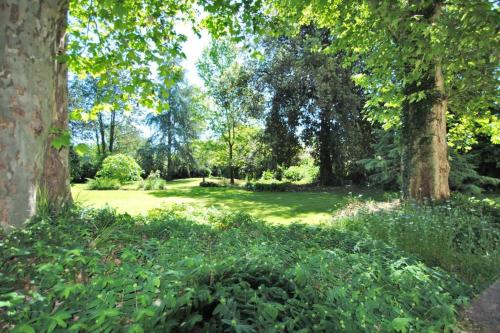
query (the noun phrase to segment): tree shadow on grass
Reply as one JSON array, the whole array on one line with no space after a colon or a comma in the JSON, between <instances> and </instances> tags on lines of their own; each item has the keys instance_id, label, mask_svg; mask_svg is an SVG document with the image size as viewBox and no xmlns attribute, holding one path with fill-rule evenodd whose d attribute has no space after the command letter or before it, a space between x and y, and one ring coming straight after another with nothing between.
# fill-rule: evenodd
<instances>
[{"instance_id":1,"label":"tree shadow on grass","mask_svg":"<svg viewBox=\"0 0 500 333\"><path fill-rule=\"evenodd\" d=\"M292 219L296 218L299 220L314 214L320 214L333 215L334 211L344 207L348 202L348 196L349 190L340 188L334 191L325 192L254 192L239 188L229 187L208 188L204 187L193 186L191 187L171 187L165 190L147 192L149 194L158 198L176 197L179 198L187 198L199 200L201 204L207 207L213 206L245 211L251 214L265 219L269 217L271 218ZM363 191L367 198L371 197L375 199L380 199L381 194L373 191Z\"/></svg>"}]
</instances>

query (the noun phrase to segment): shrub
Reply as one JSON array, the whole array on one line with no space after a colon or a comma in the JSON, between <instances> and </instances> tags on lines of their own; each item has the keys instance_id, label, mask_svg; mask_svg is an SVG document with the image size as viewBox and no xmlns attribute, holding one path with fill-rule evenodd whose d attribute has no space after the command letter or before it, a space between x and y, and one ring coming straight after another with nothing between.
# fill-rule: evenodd
<instances>
[{"instance_id":1,"label":"shrub","mask_svg":"<svg viewBox=\"0 0 500 333\"><path fill-rule=\"evenodd\" d=\"M245 186L248 190L260 192L283 192L290 191L292 188L291 184L287 182L272 181L270 182L247 182Z\"/></svg>"},{"instance_id":2,"label":"shrub","mask_svg":"<svg viewBox=\"0 0 500 333\"><path fill-rule=\"evenodd\" d=\"M260 179L263 181L267 181L275 179L275 177L274 173L270 170L265 170L267 171L264 171Z\"/></svg>"},{"instance_id":3,"label":"shrub","mask_svg":"<svg viewBox=\"0 0 500 333\"><path fill-rule=\"evenodd\" d=\"M69 153L70 173L70 177L72 182L85 182L89 178L94 178L96 175L102 163L102 159L99 155L92 151L81 156L77 154L72 146Z\"/></svg>"},{"instance_id":4,"label":"shrub","mask_svg":"<svg viewBox=\"0 0 500 333\"><path fill-rule=\"evenodd\" d=\"M205 178L210 176L211 174L211 169L208 167L201 167L198 171L199 175L203 178L203 182L205 182Z\"/></svg>"},{"instance_id":5,"label":"shrub","mask_svg":"<svg viewBox=\"0 0 500 333\"><path fill-rule=\"evenodd\" d=\"M90 190L116 190L120 189L121 185L120 181L116 180L118 179L114 179L103 177L99 177L92 179L88 179L87 185Z\"/></svg>"},{"instance_id":6,"label":"shrub","mask_svg":"<svg viewBox=\"0 0 500 333\"><path fill-rule=\"evenodd\" d=\"M204 187L217 187L221 186L217 183L212 181L204 181L200 182L199 186Z\"/></svg>"},{"instance_id":7,"label":"shrub","mask_svg":"<svg viewBox=\"0 0 500 333\"><path fill-rule=\"evenodd\" d=\"M302 172L302 168L299 166L292 166L284 170L286 171L283 173L284 178L290 181L299 181L303 179L304 178L304 174Z\"/></svg>"},{"instance_id":8,"label":"shrub","mask_svg":"<svg viewBox=\"0 0 500 333\"><path fill-rule=\"evenodd\" d=\"M466 154L461 154L450 148L450 158L451 170L449 180L450 188L465 193L472 195L480 195L484 189L497 189L500 185L500 179L481 175L476 171L477 167L474 160L475 156L472 153L470 157Z\"/></svg>"},{"instance_id":9,"label":"shrub","mask_svg":"<svg viewBox=\"0 0 500 333\"><path fill-rule=\"evenodd\" d=\"M162 190L166 188L167 184L165 180L161 178L160 172L161 171L157 170L156 171L152 171L147 178L140 183L140 188L144 189L145 190Z\"/></svg>"},{"instance_id":10,"label":"shrub","mask_svg":"<svg viewBox=\"0 0 500 333\"><path fill-rule=\"evenodd\" d=\"M318 179L319 173L319 167L311 164L303 164L296 166L290 166L289 168L285 169L283 175L285 179L292 182L296 182L309 183L313 182Z\"/></svg>"},{"instance_id":11,"label":"shrub","mask_svg":"<svg viewBox=\"0 0 500 333\"><path fill-rule=\"evenodd\" d=\"M103 162L102 167L97 174L98 177L110 178L118 180L121 184L131 181L140 180L141 170L140 166L137 163L132 157L122 154L118 154L106 157Z\"/></svg>"},{"instance_id":12,"label":"shrub","mask_svg":"<svg viewBox=\"0 0 500 333\"><path fill-rule=\"evenodd\" d=\"M77 210L56 218L38 218L29 223L25 230L15 231L0 241L0 260L3 264L0 276L0 331L43 332L49 331L122 332L300 332L372 332L374 327L383 332L402 331L411 332L452 331L457 321L456 309L461 307L472 293L469 287L440 269L427 267L418 260L384 244L352 233L331 228L301 225L271 226L242 213L222 214L209 223L196 223L172 210L157 211L147 217L133 218L108 210Z\"/></svg>"}]
</instances>

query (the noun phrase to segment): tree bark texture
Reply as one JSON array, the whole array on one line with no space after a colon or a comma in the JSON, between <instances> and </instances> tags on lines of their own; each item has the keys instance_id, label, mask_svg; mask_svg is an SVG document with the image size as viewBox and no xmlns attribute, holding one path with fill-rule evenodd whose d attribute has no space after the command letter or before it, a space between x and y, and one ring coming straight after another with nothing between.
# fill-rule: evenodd
<instances>
[{"instance_id":1,"label":"tree bark texture","mask_svg":"<svg viewBox=\"0 0 500 333\"><path fill-rule=\"evenodd\" d=\"M427 87L429 92L434 90L434 94L427 94L423 100L413 103L405 102L403 109L403 131L402 135L403 147L402 161L403 173L403 195L407 198L419 200L428 199L442 200L448 198L450 194L448 179L450 170L448 159L448 148L446 138L446 123L447 101L444 91L444 80L440 65L436 65L433 72L430 72L428 77L422 80L422 88ZM409 87L409 91L415 91L416 87Z\"/></svg>"},{"instance_id":2,"label":"tree bark texture","mask_svg":"<svg viewBox=\"0 0 500 333\"><path fill-rule=\"evenodd\" d=\"M403 106L402 133L403 152L402 156L403 182L403 196L420 201L424 199L444 200L450 196L449 181L450 168L448 158L448 148L446 136L446 124L447 102L444 80L440 59L436 58L434 63L421 78L419 86L415 81L404 88L406 97L418 92L425 91L425 98L411 103L407 98ZM431 24L435 23L441 14L442 0L435 0L419 13Z\"/></svg>"},{"instance_id":3,"label":"tree bark texture","mask_svg":"<svg viewBox=\"0 0 500 333\"><path fill-rule=\"evenodd\" d=\"M67 101L67 66L57 60L57 56L65 52L65 33L69 0L0 0L0 223L5 230L20 226L35 213L41 195L45 196L56 209L71 200L69 182L68 147L57 150L51 146L51 140L67 129L68 118Z\"/></svg>"}]
</instances>

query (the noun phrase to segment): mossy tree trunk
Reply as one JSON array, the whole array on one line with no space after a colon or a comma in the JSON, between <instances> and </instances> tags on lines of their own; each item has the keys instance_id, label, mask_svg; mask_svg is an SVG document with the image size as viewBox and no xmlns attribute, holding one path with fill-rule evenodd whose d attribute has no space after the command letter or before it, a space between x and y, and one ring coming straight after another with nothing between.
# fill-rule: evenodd
<instances>
[{"instance_id":1,"label":"mossy tree trunk","mask_svg":"<svg viewBox=\"0 0 500 333\"><path fill-rule=\"evenodd\" d=\"M1 0L0 5L0 171L0 221L3 228L8 230L20 226L35 213L41 193L53 208L58 209L71 201L69 182L68 147L57 150L51 146L52 139L67 130L68 117L67 102L67 69L65 64L58 61L57 56L65 52L65 36L69 0Z\"/></svg>"},{"instance_id":2,"label":"mossy tree trunk","mask_svg":"<svg viewBox=\"0 0 500 333\"><path fill-rule=\"evenodd\" d=\"M448 149L446 135L446 125L447 99L440 59L436 58L433 64L423 73L418 81L408 84L405 88L406 99L403 106L402 129L402 136L403 152L402 156L403 182L403 193L404 197L420 201L424 199L444 200L450 196L449 182L448 181L450 169L448 158ZM443 4L441 0L434 0L426 7L415 13L424 17L429 24L434 24L440 17ZM419 93L425 93L424 97L412 102L409 97Z\"/></svg>"},{"instance_id":3,"label":"mossy tree trunk","mask_svg":"<svg viewBox=\"0 0 500 333\"><path fill-rule=\"evenodd\" d=\"M403 154L403 197L420 200L428 198L438 200L448 199L450 192L448 180L450 169L448 159L448 150L446 136L446 123L447 99L444 93L444 82L441 67L437 64L433 71L429 71L428 76L421 81L421 86L414 85L407 88L407 94L426 88L426 97L415 103L405 102L403 109L403 126L402 130Z\"/></svg>"}]
</instances>

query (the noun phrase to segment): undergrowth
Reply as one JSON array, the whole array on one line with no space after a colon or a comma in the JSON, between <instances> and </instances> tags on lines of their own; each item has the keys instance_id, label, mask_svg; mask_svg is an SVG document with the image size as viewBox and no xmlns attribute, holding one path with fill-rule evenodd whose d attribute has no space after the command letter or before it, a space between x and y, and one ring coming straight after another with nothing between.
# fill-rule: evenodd
<instances>
[{"instance_id":1,"label":"undergrowth","mask_svg":"<svg viewBox=\"0 0 500 333\"><path fill-rule=\"evenodd\" d=\"M456 273L464 280L475 285L479 288L483 288L500 277L500 212L500 208L491 201L487 200L482 201L456 194L452 200L442 203L432 203L418 204L409 202L397 209L381 210L377 212L365 210L353 217L348 217L339 222L347 229L381 241L415 255L429 266L438 266L450 272Z\"/></svg>"},{"instance_id":2,"label":"undergrowth","mask_svg":"<svg viewBox=\"0 0 500 333\"><path fill-rule=\"evenodd\" d=\"M165 180L161 178L160 170L156 170L158 171L151 172L146 179L141 181L139 184L139 188L146 190L163 190L167 188L167 184Z\"/></svg>"},{"instance_id":3,"label":"undergrowth","mask_svg":"<svg viewBox=\"0 0 500 333\"><path fill-rule=\"evenodd\" d=\"M116 179L101 177L97 177L93 179L88 179L87 184L88 189L91 190L116 190L120 189L121 185L120 181Z\"/></svg>"},{"instance_id":4,"label":"undergrowth","mask_svg":"<svg viewBox=\"0 0 500 333\"><path fill-rule=\"evenodd\" d=\"M177 208L173 210L157 210L142 218L119 215L111 210L74 210L56 219L45 217L36 218L23 230L14 232L0 240L0 330L19 332L300 332L367 332L450 331L456 324L457 309L464 305L473 289L440 269L432 269L416 259L388 246L353 233L332 228L301 225L271 226L242 213L207 212L192 218Z\"/></svg>"}]
</instances>

